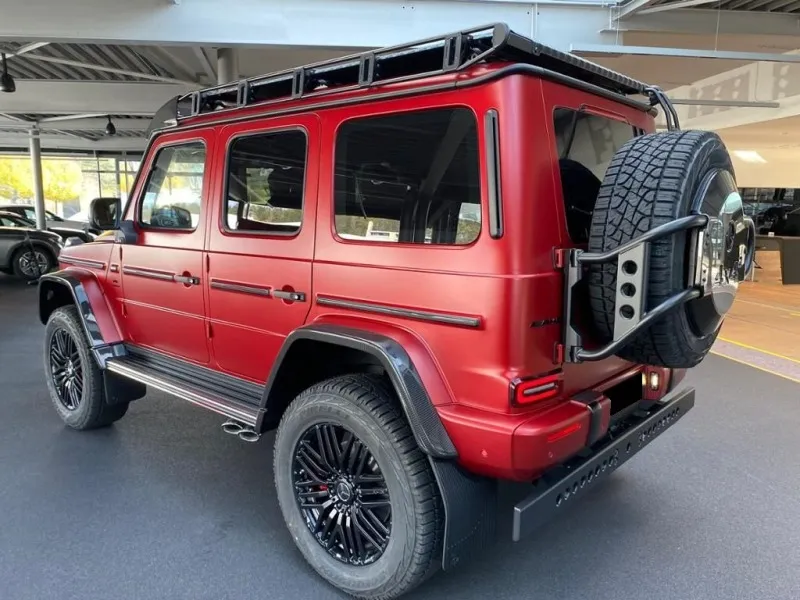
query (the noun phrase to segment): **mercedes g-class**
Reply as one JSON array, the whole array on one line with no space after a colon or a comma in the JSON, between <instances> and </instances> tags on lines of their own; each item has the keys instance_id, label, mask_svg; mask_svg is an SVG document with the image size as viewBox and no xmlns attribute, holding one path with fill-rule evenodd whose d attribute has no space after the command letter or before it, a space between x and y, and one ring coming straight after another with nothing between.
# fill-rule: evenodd
<instances>
[{"instance_id":1,"label":"mercedes g-class","mask_svg":"<svg viewBox=\"0 0 800 600\"><path fill-rule=\"evenodd\" d=\"M219 414L225 431L251 443L275 428L274 471L277 499L294 541L313 568L333 585L359 598L397 598L440 569L462 563L496 537L496 489L499 479L533 483L530 496L513 508L513 540L570 506L687 413L694 404L694 390L679 386L686 372L705 358L753 260L754 227L744 215L729 155L716 133L680 130L676 113L663 91L567 53L548 48L497 24L216 86L173 99L155 116L145 156L127 203L99 198L92 207L92 227L110 231L89 244L72 241L59 257L60 271L40 277L40 318L45 327L44 363L52 402L65 424L78 430L107 426L124 416L131 402L156 389ZM655 132L658 110L664 115L664 131Z\"/></svg>"}]
</instances>

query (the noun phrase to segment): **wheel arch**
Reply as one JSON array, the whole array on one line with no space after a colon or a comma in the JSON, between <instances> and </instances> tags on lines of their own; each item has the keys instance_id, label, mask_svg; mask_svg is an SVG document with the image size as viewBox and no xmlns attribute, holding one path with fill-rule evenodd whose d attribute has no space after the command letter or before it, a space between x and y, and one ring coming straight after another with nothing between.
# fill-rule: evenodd
<instances>
[{"instance_id":1,"label":"wheel arch","mask_svg":"<svg viewBox=\"0 0 800 600\"><path fill-rule=\"evenodd\" d=\"M10 250L7 254L10 258L9 265L13 264L14 258L19 252L29 249L31 244L33 245L35 249L44 251L50 256L54 264L57 264L58 258L52 247L38 239L23 240L17 242Z\"/></svg>"},{"instance_id":2,"label":"wheel arch","mask_svg":"<svg viewBox=\"0 0 800 600\"><path fill-rule=\"evenodd\" d=\"M63 306L75 304L90 347L94 349L121 342L122 338L108 306L100 285L93 274L75 269L68 269L43 275L39 280L38 291L39 317L42 324L46 324L52 312Z\"/></svg>"},{"instance_id":3,"label":"wheel arch","mask_svg":"<svg viewBox=\"0 0 800 600\"><path fill-rule=\"evenodd\" d=\"M436 459L452 459L457 457L456 449L435 409L434 403L413 360L400 342L388 336L350 326L327 324L314 324L297 329L287 337L276 359L262 397L263 412L256 429L262 431L277 427L284 411L291 401L300 391L324 379L347 372L370 372L383 371L392 385L417 442L423 452Z\"/></svg>"}]
</instances>

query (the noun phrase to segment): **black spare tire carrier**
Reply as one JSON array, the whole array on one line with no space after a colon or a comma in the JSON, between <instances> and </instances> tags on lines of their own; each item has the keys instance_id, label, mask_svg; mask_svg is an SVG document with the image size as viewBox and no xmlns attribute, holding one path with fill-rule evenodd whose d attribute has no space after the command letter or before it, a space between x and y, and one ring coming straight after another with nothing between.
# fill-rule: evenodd
<instances>
[{"instance_id":1,"label":"black spare tire carrier","mask_svg":"<svg viewBox=\"0 0 800 600\"><path fill-rule=\"evenodd\" d=\"M739 286L753 267L755 248L755 223L744 214L742 201L723 145L713 132L672 132L641 135L621 147L606 174L592 225L603 231L589 251L576 248L559 249L556 253L556 266L564 270L564 321L561 359L566 362L598 361L616 355L630 361L671 368L691 368L705 357L732 302ZM654 335L676 311L685 311L695 330L686 336L704 342L684 352L679 342ZM681 284L669 286L669 291L650 289L668 259L681 274ZM702 159L704 144L726 154L722 165L706 160L704 166L693 165L685 150L690 146ZM663 203L672 194L676 206L682 193L684 208L676 208L671 219L664 219ZM631 167L644 164L646 160L651 189L637 177L631 177ZM645 215L634 228L623 222L628 214ZM665 253L669 236L686 240ZM663 186L655 178L673 179ZM612 237L623 243L615 247Z\"/></svg>"}]
</instances>

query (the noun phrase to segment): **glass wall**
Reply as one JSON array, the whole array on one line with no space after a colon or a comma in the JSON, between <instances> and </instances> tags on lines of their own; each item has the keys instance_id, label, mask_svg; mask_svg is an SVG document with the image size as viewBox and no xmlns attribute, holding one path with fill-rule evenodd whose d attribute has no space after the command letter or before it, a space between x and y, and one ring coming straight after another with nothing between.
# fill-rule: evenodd
<instances>
[{"instance_id":1,"label":"glass wall","mask_svg":"<svg viewBox=\"0 0 800 600\"><path fill-rule=\"evenodd\" d=\"M140 164L140 154L124 154L118 155L81 155L63 156L44 155L42 162L43 180L46 209L59 216L73 220L85 220L91 200L97 197L120 197L124 202ZM33 181L30 157L21 154L9 155L0 155L0 203L33 204Z\"/></svg>"}]
</instances>

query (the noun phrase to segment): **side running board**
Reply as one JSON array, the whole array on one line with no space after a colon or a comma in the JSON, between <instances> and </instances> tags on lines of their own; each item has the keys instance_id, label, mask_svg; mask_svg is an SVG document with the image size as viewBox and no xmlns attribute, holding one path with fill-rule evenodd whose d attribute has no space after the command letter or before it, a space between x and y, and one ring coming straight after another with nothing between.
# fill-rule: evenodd
<instances>
[{"instance_id":1,"label":"side running board","mask_svg":"<svg viewBox=\"0 0 800 600\"><path fill-rule=\"evenodd\" d=\"M261 410L257 405L224 396L218 392L180 375L166 373L162 370L149 365L147 361L135 355L129 355L110 359L106 363L107 370L118 375L140 382L148 386L207 409L251 427L255 427Z\"/></svg>"}]
</instances>

